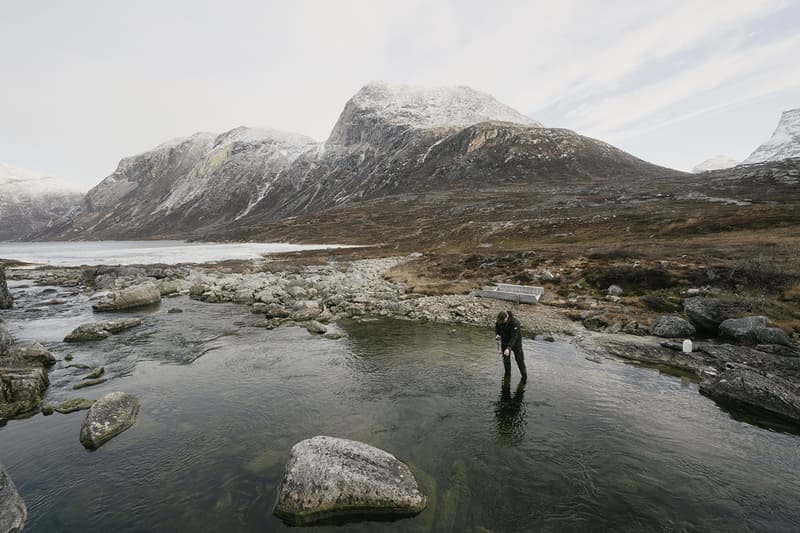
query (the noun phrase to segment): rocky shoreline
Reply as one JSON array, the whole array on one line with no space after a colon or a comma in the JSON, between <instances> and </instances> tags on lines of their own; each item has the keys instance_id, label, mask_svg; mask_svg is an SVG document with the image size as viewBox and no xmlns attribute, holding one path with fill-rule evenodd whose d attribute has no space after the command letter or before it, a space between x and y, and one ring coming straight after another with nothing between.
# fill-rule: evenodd
<instances>
[{"instance_id":1,"label":"rocky shoreline","mask_svg":"<svg viewBox=\"0 0 800 533\"><path fill-rule=\"evenodd\" d=\"M389 280L386 272L419 257L419 253L408 256L340 261L332 260L320 265L268 260L211 265L167 267L153 266L50 268L8 272L12 279L33 279L36 284L75 287L92 294L100 309L121 309L158 303L162 297L186 293L193 299L211 304L232 302L247 306L263 327L272 328L287 324L303 325L313 333L325 334L328 325L341 320L381 317L491 328L497 312L510 307L522 322L526 335L569 336L594 358L612 357L670 368L696 376L702 393L721 403L744 407L782 418L793 424L800 422L800 350L795 341L778 328L770 327L766 317L729 318L717 300L703 296L697 291L689 291L684 300L684 317L675 312L655 317L629 316L626 322L606 320L601 308L582 311L557 300L541 305L518 305L466 295L425 296L412 292L402 283ZM70 340L79 341L111 335L119 323L81 325ZM694 350L683 352L681 340L695 338ZM623 299L609 287L609 301L618 306Z\"/></svg>"}]
</instances>

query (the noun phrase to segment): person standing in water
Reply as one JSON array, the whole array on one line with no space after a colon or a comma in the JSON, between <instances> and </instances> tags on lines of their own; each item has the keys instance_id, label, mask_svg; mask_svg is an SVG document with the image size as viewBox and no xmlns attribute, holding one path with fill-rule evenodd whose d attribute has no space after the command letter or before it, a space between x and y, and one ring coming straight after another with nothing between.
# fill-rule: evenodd
<instances>
[{"instance_id":1,"label":"person standing in water","mask_svg":"<svg viewBox=\"0 0 800 533\"><path fill-rule=\"evenodd\" d=\"M513 353L523 381L527 380L527 375L522 344L521 325L519 320L514 317L510 311L502 311L498 314L495 326L496 340L501 340L501 347L504 369L506 378L510 377L511 371L511 364L510 359L511 353Z\"/></svg>"}]
</instances>

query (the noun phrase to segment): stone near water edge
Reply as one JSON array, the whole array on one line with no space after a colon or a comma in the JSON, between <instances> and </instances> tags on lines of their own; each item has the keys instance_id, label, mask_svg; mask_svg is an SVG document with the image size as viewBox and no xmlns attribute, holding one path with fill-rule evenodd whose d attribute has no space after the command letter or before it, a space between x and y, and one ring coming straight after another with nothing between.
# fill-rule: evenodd
<instances>
[{"instance_id":1,"label":"stone near water edge","mask_svg":"<svg viewBox=\"0 0 800 533\"><path fill-rule=\"evenodd\" d=\"M585 328L591 331L601 331L608 326L608 319L603 315L597 315L586 318L583 322Z\"/></svg>"},{"instance_id":2,"label":"stone near water edge","mask_svg":"<svg viewBox=\"0 0 800 533\"><path fill-rule=\"evenodd\" d=\"M310 320L312 321L307 322L306 327L307 331L312 334L325 334L327 331L327 327L323 324L315 320Z\"/></svg>"},{"instance_id":3,"label":"stone near water edge","mask_svg":"<svg viewBox=\"0 0 800 533\"><path fill-rule=\"evenodd\" d=\"M389 515L410 516L420 512L427 506L427 498L422 494L412 473L406 465L387 452L361 442L325 436L318 436L300 442L294 446L279 487L274 514L292 525L304 525L321 519L351 515Z\"/></svg>"},{"instance_id":4,"label":"stone near water edge","mask_svg":"<svg viewBox=\"0 0 800 533\"><path fill-rule=\"evenodd\" d=\"M719 333L720 337L746 343L755 343L757 340L757 332L767 328L768 320L765 316L751 316L737 319L729 319L722 322L719 327Z\"/></svg>"},{"instance_id":5,"label":"stone near water edge","mask_svg":"<svg viewBox=\"0 0 800 533\"><path fill-rule=\"evenodd\" d=\"M800 397L796 388L789 382L777 376L768 377L753 369L741 366L737 366L726 370L711 380L701 383L699 389L700 393L722 403L726 403L768 412L796 422L800 422Z\"/></svg>"},{"instance_id":6,"label":"stone near water edge","mask_svg":"<svg viewBox=\"0 0 800 533\"><path fill-rule=\"evenodd\" d=\"M652 334L660 337L673 338L691 336L695 334L695 328L691 323L680 317L676 316L665 316L658 316L652 324L651 329Z\"/></svg>"},{"instance_id":7,"label":"stone near water edge","mask_svg":"<svg viewBox=\"0 0 800 533\"><path fill-rule=\"evenodd\" d=\"M100 367L96 368L86 376L82 379L88 380L92 379L96 379L103 375L105 371L105 367Z\"/></svg>"},{"instance_id":8,"label":"stone near water edge","mask_svg":"<svg viewBox=\"0 0 800 533\"><path fill-rule=\"evenodd\" d=\"M14 342L13 338L10 332L4 322L0 321L0 355L1 357L4 353Z\"/></svg>"},{"instance_id":9,"label":"stone near water edge","mask_svg":"<svg viewBox=\"0 0 800 533\"><path fill-rule=\"evenodd\" d=\"M0 366L20 367L37 366L49 366L57 362L50 352L46 348L36 341L26 341L13 344L6 349L0 360Z\"/></svg>"},{"instance_id":10,"label":"stone near water edge","mask_svg":"<svg viewBox=\"0 0 800 533\"><path fill-rule=\"evenodd\" d=\"M100 340L108 337L113 334L138 326L142 323L142 319L137 318L126 319L104 322L93 323L80 325L64 338L64 342L78 342L92 340Z\"/></svg>"},{"instance_id":11,"label":"stone near water edge","mask_svg":"<svg viewBox=\"0 0 800 533\"><path fill-rule=\"evenodd\" d=\"M161 293L158 286L152 283L146 283L117 291L113 291L107 294L98 302L92 306L95 311L110 311L127 309L149 305L161 302Z\"/></svg>"},{"instance_id":12,"label":"stone near water edge","mask_svg":"<svg viewBox=\"0 0 800 533\"><path fill-rule=\"evenodd\" d=\"M10 309L13 305L13 299L8 289L5 276L5 272L4 267L0 267L0 309Z\"/></svg>"},{"instance_id":13,"label":"stone near water edge","mask_svg":"<svg viewBox=\"0 0 800 533\"><path fill-rule=\"evenodd\" d=\"M116 391L108 394L99 399L89 408L80 431L80 442L88 449L93 450L98 448L107 441L131 427L135 422L139 407L139 403L137 399L127 393Z\"/></svg>"},{"instance_id":14,"label":"stone near water edge","mask_svg":"<svg viewBox=\"0 0 800 533\"><path fill-rule=\"evenodd\" d=\"M0 464L0 533L17 533L22 531L27 517L27 509L24 501L19 494L13 482L3 466Z\"/></svg>"}]
</instances>

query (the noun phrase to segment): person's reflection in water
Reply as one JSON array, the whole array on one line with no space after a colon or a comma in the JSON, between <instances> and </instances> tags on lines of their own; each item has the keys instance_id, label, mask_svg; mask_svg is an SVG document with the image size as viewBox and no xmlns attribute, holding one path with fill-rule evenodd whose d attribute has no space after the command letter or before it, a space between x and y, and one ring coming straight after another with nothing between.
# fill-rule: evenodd
<instances>
[{"instance_id":1,"label":"person's reflection in water","mask_svg":"<svg viewBox=\"0 0 800 533\"><path fill-rule=\"evenodd\" d=\"M519 444L523 439L525 435L526 416L523 399L524 395L526 381L520 381L513 395L511 393L510 380L510 376L506 375L502 380L501 393L500 398L496 404L495 409L496 425L499 438L501 442L511 445Z\"/></svg>"}]
</instances>

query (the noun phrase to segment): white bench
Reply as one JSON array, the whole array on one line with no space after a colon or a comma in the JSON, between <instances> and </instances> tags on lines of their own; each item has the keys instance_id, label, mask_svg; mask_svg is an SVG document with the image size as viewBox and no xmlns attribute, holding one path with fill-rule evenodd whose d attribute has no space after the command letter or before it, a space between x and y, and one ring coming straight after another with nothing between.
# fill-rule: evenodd
<instances>
[{"instance_id":1,"label":"white bench","mask_svg":"<svg viewBox=\"0 0 800 533\"><path fill-rule=\"evenodd\" d=\"M497 299L519 303L536 304L544 293L544 289L541 287L506 284L498 284L495 286L488 286L484 287L480 290L474 292L475 296Z\"/></svg>"}]
</instances>

